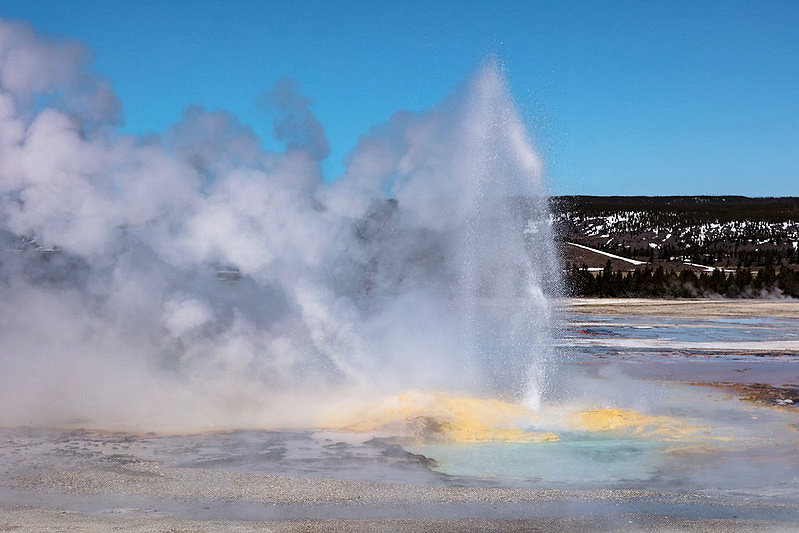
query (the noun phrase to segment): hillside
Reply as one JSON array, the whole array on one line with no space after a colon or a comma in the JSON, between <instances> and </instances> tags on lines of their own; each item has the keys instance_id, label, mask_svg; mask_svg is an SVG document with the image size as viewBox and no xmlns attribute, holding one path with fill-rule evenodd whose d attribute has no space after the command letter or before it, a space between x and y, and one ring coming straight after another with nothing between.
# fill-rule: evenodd
<instances>
[{"instance_id":1,"label":"hillside","mask_svg":"<svg viewBox=\"0 0 799 533\"><path fill-rule=\"evenodd\" d=\"M649 263L682 265L686 263L724 269L773 265L777 270L781 266L798 266L797 249L799 245L799 198L751 198L735 196L651 197L626 197L562 196L551 199L554 227L559 240L584 245L617 255ZM566 262L579 265L586 260L588 266L600 259L603 265L607 258L586 257L567 246L563 251Z\"/></svg>"},{"instance_id":2,"label":"hillside","mask_svg":"<svg viewBox=\"0 0 799 533\"><path fill-rule=\"evenodd\" d=\"M551 198L553 224L561 250L568 289L575 296L661 296L684 297L711 296L748 297L799 296L799 198L749 198L736 196L656 197L613 197L566 196Z\"/></svg>"}]
</instances>

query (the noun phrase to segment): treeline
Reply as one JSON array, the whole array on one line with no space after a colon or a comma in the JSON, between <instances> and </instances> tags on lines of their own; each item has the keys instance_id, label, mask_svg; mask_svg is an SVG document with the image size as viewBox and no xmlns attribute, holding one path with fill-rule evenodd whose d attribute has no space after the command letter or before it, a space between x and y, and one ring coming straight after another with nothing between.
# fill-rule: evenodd
<instances>
[{"instance_id":1,"label":"treeline","mask_svg":"<svg viewBox=\"0 0 799 533\"><path fill-rule=\"evenodd\" d=\"M550 198L550 205L556 214L568 212L581 217L595 217L630 211L642 211L647 213L647 223L659 225L678 223L686 225L718 222L722 223L746 220L758 221L766 223L799 219L799 197L765 198L753 198L738 196L653 196L558 196Z\"/></svg>"},{"instance_id":2,"label":"treeline","mask_svg":"<svg viewBox=\"0 0 799 533\"><path fill-rule=\"evenodd\" d=\"M752 298L769 297L781 295L799 299L799 271L783 267L778 274L772 266L765 266L753 274L750 269L740 268L729 274L717 269L712 272L703 272L698 275L687 269L679 272L673 270L665 271L662 266L655 269L647 268L630 272L612 271L609 260L601 274L594 275L585 268L572 267L565 275L566 288L569 295L577 297L663 297L682 298L720 296L732 298Z\"/></svg>"},{"instance_id":3,"label":"treeline","mask_svg":"<svg viewBox=\"0 0 799 533\"><path fill-rule=\"evenodd\" d=\"M784 244L778 237L771 246L776 247L769 250L762 245L756 249L740 249L734 239L730 239L730 246L726 247L721 246L717 243L703 246L693 245L689 248L679 248L670 244L661 245L657 251L651 247L626 247L619 243L612 245L595 245L598 249L630 257L643 258L653 263L656 259L667 260L673 257L679 260L708 265L736 260L738 265L745 267L791 264L799 264L799 250L793 248L789 242L785 248L776 248ZM579 239L573 239L580 244Z\"/></svg>"}]
</instances>

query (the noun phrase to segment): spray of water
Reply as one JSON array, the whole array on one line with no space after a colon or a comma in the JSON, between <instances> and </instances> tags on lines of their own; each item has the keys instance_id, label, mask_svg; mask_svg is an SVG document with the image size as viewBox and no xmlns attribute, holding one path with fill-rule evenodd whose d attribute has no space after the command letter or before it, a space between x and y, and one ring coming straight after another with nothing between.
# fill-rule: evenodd
<instances>
[{"instance_id":1,"label":"spray of water","mask_svg":"<svg viewBox=\"0 0 799 533\"><path fill-rule=\"evenodd\" d=\"M320 161L329 153L328 140L296 83L283 80L260 99L275 114L275 136L287 144L284 153L267 151L250 128L228 113L193 107L168 131L142 139L118 131L122 108L107 79L89 69L86 50L77 43L49 40L23 24L0 22L0 359L0 424L72 424L132 428L199 428L318 425L342 399L419 389L497 396L536 404L545 394L552 358L550 336L552 320L544 289L559 285L540 162L508 91L501 65L491 60L449 98L425 113L400 112L365 134L347 158L345 174L327 184L321 179Z\"/></svg>"}]
</instances>

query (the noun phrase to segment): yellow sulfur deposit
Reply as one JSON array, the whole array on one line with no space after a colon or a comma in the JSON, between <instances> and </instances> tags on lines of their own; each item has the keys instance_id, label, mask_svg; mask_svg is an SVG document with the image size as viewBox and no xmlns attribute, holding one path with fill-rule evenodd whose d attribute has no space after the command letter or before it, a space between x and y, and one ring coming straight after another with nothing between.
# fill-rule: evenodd
<instances>
[{"instance_id":1,"label":"yellow sulfur deposit","mask_svg":"<svg viewBox=\"0 0 799 533\"><path fill-rule=\"evenodd\" d=\"M520 405L493 399L454 396L441 393L415 391L387 398L375 405L365 407L332 425L340 429L357 432L381 432L414 442L437 443L480 442L538 442L559 440L558 435L548 432L528 431L520 428L533 426L539 419L538 413ZM711 437L705 433L708 428L692 426L671 417L646 415L630 409L585 409L564 416L568 426L574 430L599 433L611 432L622 436L663 441L694 441L698 439L727 440L722 437ZM561 413L557 418L564 420Z\"/></svg>"},{"instance_id":2,"label":"yellow sulfur deposit","mask_svg":"<svg viewBox=\"0 0 799 533\"><path fill-rule=\"evenodd\" d=\"M410 392L384 400L373 408L364 410L353 417L353 421L342 424L345 429L358 432L383 431L414 440L429 442L485 442L489 441L512 442L537 442L559 440L556 434L526 431L516 428L536 422L537 417L534 412L524 407L497 400L457 397L440 393Z\"/></svg>"},{"instance_id":3,"label":"yellow sulfur deposit","mask_svg":"<svg viewBox=\"0 0 799 533\"><path fill-rule=\"evenodd\" d=\"M592 409L573 414L570 419L571 426L575 429L594 432L613 431L643 438L672 441L694 437L695 433L705 428L686 425L668 416L648 416L632 410L615 409Z\"/></svg>"}]
</instances>

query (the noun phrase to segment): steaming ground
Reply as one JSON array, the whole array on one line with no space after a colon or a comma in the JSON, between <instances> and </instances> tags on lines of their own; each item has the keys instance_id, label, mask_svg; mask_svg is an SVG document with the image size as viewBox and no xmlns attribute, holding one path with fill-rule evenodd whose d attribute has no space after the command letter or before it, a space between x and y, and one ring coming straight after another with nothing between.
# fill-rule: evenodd
<instances>
[{"instance_id":1,"label":"steaming ground","mask_svg":"<svg viewBox=\"0 0 799 533\"><path fill-rule=\"evenodd\" d=\"M563 336L634 336L666 333L678 342L670 353L657 347L629 352L622 347L582 346L560 370L564 377L560 399L536 409L492 399L471 399L435 393L412 393L367 406L345 427L305 430L255 430L177 435L137 434L21 428L0 430L0 506L0 525L33 529L54 527L102 530L111 527L149 529L165 527L212 530L235 526L253 530L307 528L413 530L421 528L480 531L502 529L697 531L790 531L799 524L799 430L796 407L729 392L708 385L732 379L783 386L799 378L794 356L741 353L724 357L698 357L681 353L681 334L741 340L762 335L796 335L796 320L759 316L728 318L738 302L717 302L715 318L573 315ZM529 439L544 432L552 433L557 439Z\"/></svg>"}]
</instances>

